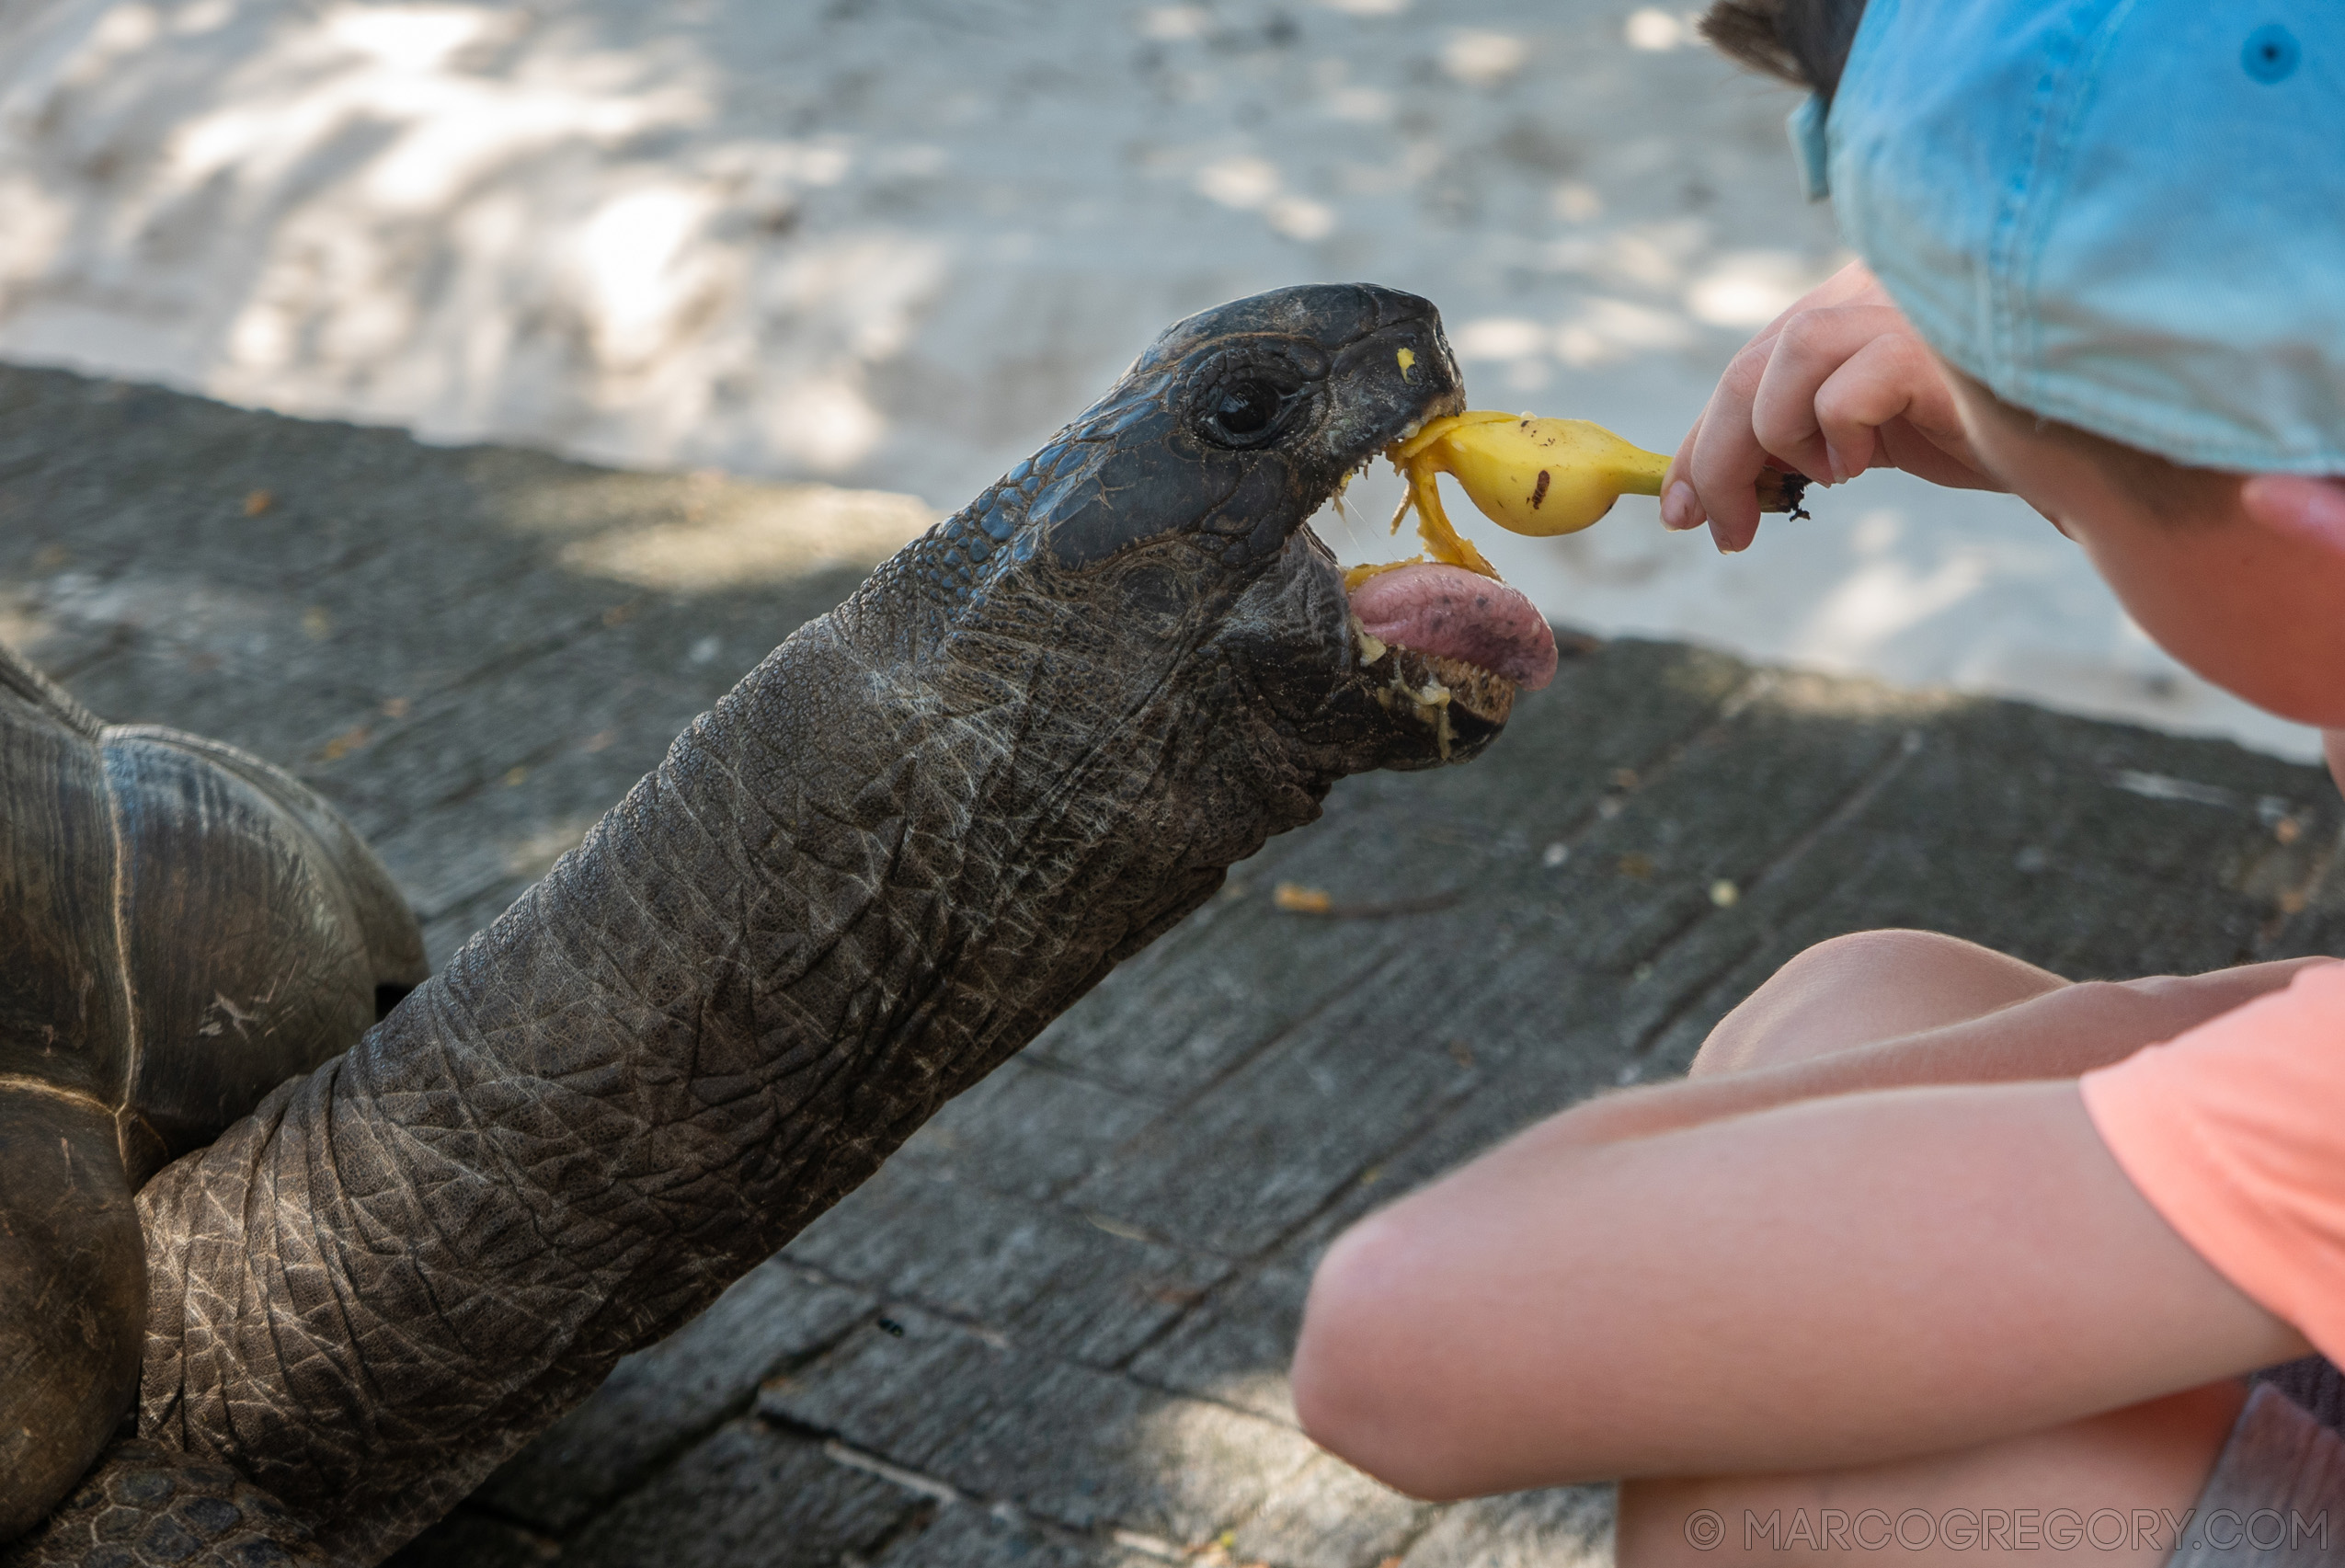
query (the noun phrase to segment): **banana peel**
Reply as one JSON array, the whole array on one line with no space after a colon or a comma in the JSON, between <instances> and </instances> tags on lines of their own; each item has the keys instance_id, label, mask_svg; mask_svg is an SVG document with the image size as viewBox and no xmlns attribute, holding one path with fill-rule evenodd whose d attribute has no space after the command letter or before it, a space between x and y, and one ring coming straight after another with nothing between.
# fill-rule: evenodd
<instances>
[{"instance_id":1,"label":"banana peel","mask_svg":"<svg viewBox=\"0 0 2345 1568\"><path fill-rule=\"evenodd\" d=\"M1409 486L1391 524L1395 532L1413 509L1429 558L1497 578L1497 572L1447 519L1436 475L1453 475L1481 514L1509 532L1530 536L1557 536L1578 532L1602 519L1623 494L1659 495L1669 457L1641 449L1593 422L1481 410L1435 419L1385 451ZM1761 510L1799 514L1804 478L1769 469L1760 475L1758 489ZM1356 568L1346 577L1348 588L1376 574L1413 561Z\"/></svg>"}]
</instances>

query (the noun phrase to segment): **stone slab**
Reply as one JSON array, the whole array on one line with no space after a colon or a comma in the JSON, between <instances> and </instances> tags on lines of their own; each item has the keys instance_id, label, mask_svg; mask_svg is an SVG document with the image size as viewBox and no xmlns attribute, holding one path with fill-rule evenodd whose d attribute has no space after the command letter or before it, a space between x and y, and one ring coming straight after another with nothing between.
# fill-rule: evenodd
<instances>
[{"instance_id":1,"label":"stone slab","mask_svg":"<svg viewBox=\"0 0 2345 1568\"><path fill-rule=\"evenodd\" d=\"M1220 1258L1150 1239L1104 1218L1059 1205L1035 1205L892 1164L867 1182L852 1201L817 1220L791 1244L784 1256L856 1285L998 1333L1061 1358L1093 1367L1115 1367L1181 1316L1230 1270Z\"/></svg>"},{"instance_id":2,"label":"stone slab","mask_svg":"<svg viewBox=\"0 0 2345 1568\"><path fill-rule=\"evenodd\" d=\"M1166 1559L1088 1536L1047 1528L1012 1511L962 1503L946 1505L925 1529L905 1535L875 1562L874 1568L1150 1568Z\"/></svg>"},{"instance_id":3,"label":"stone slab","mask_svg":"<svg viewBox=\"0 0 2345 1568\"><path fill-rule=\"evenodd\" d=\"M1061 1067L1030 1051L1012 1060L951 1103L901 1147L892 1163L898 1167L933 1169L995 1191L1030 1199L1047 1199L1088 1173L1102 1156L1149 1123L1161 1108L1161 1101L1107 1085Z\"/></svg>"},{"instance_id":4,"label":"stone slab","mask_svg":"<svg viewBox=\"0 0 2345 1568\"><path fill-rule=\"evenodd\" d=\"M803 1372L770 1383L759 1398L761 1414L842 1440L988 1503L1002 1502L1065 1528L1104 1535L1121 1528L1180 1545L1204 1547L1257 1513L1280 1484L1315 1459L1314 1448L1293 1429L1213 1403L1170 1395L924 1314L905 1310L896 1321L903 1334L859 1334Z\"/></svg>"},{"instance_id":5,"label":"stone slab","mask_svg":"<svg viewBox=\"0 0 2345 1568\"><path fill-rule=\"evenodd\" d=\"M936 1507L933 1498L831 1458L822 1444L746 1419L719 1429L564 1551L561 1561L607 1568L813 1568L852 1556L866 1559L886 1548L898 1533L917 1530Z\"/></svg>"},{"instance_id":6,"label":"stone slab","mask_svg":"<svg viewBox=\"0 0 2345 1568\"><path fill-rule=\"evenodd\" d=\"M874 1318L875 1299L774 1259L738 1281L702 1314L664 1342L623 1359L591 1402L573 1411L483 1484L479 1496L488 1507L543 1531L566 1531L641 1482L663 1463L726 1418L744 1413L760 1381L790 1369Z\"/></svg>"},{"instance_id":7,"label":"stone slab","mask_svg":"<svg viewBox=\"0 0 2345 1568\"><path fill-rule=\"evenodd\" d=\"M1398 1555L1438 1510L1383 1486L1330 1456L1321 1454L1280 1484L1253 1516L1233 1533L1226 1549L1237 1561L1288 1563L1299 1568L1351 1568L1355 1564L1380 1562Z\"/></svg>"},{"instance_id":8,"label":"stone slab","mask_svg":"<svg viewBox=\"0 0 2345 1568\"><path fill-rule=\"evenodd\" d=\"M1572 1487L1470 1501L1447 1510L1402 1557L1400 1568L1607 1568L1611 1562L1612 1500L1608 1487Z\"/></svg>"}]
</instances>

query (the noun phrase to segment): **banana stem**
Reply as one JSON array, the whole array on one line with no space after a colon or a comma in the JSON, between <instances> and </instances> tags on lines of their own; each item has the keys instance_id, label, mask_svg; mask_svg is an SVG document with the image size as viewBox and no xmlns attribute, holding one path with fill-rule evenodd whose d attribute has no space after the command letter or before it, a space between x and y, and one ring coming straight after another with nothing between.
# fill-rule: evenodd
<instances>
[{"instance_id":1,"label":"banana stem","mask_svg":"<svg viewBox=\"0 0 2345 1568\"><path fill-rule=\"evenodd\" d=\"M1624 465L1619 476L1620 493L1659 497L1670 460L1668 455L1638 450L1632 465Z\"/></svg>"}]
</instances>

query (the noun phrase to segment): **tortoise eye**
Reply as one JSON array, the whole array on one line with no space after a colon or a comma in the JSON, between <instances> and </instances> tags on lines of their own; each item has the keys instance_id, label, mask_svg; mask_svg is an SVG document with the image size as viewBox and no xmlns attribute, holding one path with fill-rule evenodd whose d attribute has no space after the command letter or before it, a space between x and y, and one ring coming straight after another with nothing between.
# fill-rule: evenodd
<instances>
[{"instance_id":1,"label":"tortoise eye","mask_svg":"<svg viewBox=\"0 0 2345 1568\"><path fill-rule=\"evenodd\" d=\"M1218 444L1237 448L1259 446L1273 439L1299 398L1299 390L1259 375L1247 375L1224 384L1207 395L1200 433Z\"/></svg>"}]
</instances>

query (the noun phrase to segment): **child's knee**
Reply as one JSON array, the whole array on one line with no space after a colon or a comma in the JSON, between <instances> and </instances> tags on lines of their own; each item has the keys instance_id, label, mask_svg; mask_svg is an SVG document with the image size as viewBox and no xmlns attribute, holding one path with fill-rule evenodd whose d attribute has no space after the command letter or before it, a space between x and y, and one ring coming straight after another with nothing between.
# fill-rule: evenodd
<instances>
[{"instance_id":1,"label":"child's knee","mask_svg":"<svg viewBox=\"0 0 2345 1568\"><path fill-rule=\"evenodd\" d=\"M1930 932L1887 929L1846 933L1812 945L1784 965L1714 1028L1692 1064L1695 1076L1781 1065L1973 1018L2066 984L2058 976L1962 939Z\"/></svg>"}]
</instances>

